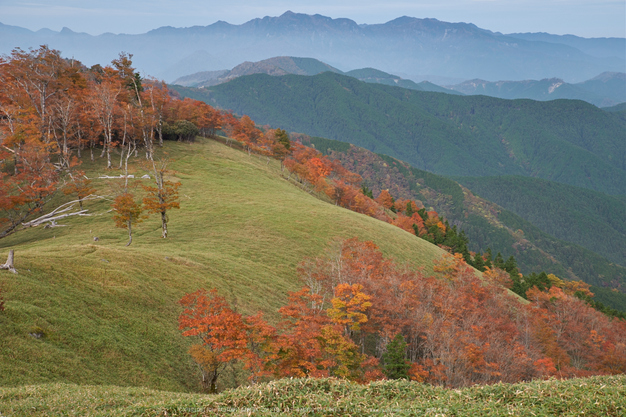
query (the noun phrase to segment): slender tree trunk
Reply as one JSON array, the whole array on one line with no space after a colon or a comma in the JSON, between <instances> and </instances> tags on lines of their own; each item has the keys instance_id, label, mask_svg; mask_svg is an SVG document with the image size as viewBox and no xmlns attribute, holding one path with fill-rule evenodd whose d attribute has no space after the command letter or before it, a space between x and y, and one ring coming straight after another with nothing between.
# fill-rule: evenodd
<instances>
[{"instance_id":1,"label":"slender tree trunk","mask_svg":"<svg viewBox=\"0 0 626 417\"><path fill-rule=\"evenodd\" d=\"M124 113L124 124L122 142L121 147L119 169L122 169L123 165L124 157L124 151L126 143L127 129L126 113ZM130 153L130 142L129 144L129 155Z\"/></svg>"},{"instance_id":2,"label":"slender tree trunk","mask_svg":"<svg viewBox=\"0 0 626 417\"><path fill-rule=\"evenodd\" d=\"M107 157L107 169L111 169L112 168L111 157L111 148L110 144L107 148L107 153L106 151Z\"/></svg>"},{"instance_id":3,"label":"slender tree trunk","mask_svg":"<svg viewBox=\"0 0 626 417\"><path fill-rule=\"evenodd\" d=\"M162 147L163 147L163 143L162 126L162 122L163 124L161 117L159 117L158 127L157 128L159 140L159 146Z\"/></svg>"},{"instance_id":4,"label":"slender tree trunk","mask_svg":"<svg viewBox=\"0 0 626 417\"><path fill-rule=\"evenodd\" d=\"M217 390L216 383L219 375L218 372L213 372L211 376L210 375L209 388L209 393L212 394L216 394L217 392Z\"/></svg>"},{"instance_id":5,"label":"slender tree trunk","mask_svg":"<svg viewBox=\"0 0 626 417\"><path fill-rule=\"evenodd\" d=\"M167 222L166 211L162 211L161 213L162 227L162 238L167 238L167 232L168 234L167 227Z\"/></svg>"},{"instance_id":6,"label":"slender tree trunk","mask_svg":"<svg viewBox=\"0 0 626 417\"><path fill-rule=\"evenodd\" d=\"M127 226L128 225L129 239L128 243L124 246L129 246L132 242L132 225L130 220L129 219Z\"/></svg>"}]
</instances>

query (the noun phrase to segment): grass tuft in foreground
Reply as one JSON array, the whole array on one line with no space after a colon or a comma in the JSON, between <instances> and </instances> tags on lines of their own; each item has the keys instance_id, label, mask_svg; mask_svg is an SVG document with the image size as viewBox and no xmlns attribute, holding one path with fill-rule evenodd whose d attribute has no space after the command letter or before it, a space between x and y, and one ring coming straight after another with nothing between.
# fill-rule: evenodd
<instances>
[{"instance_id":1,"label":"grass tuft in foreground","mask_svg":"<svg viewBox=\"0 0 626 417\"><path fill-rule=\"evenodd\" d=\"M50 384L0 389L0 415L15 415L46 416L53 415L76 416L233 416L247 415L262 416L278 415L351 416L377 415L488 416L512 415L519 416L622 416L626 411L626 375L617 376L538 381L526 383L478 386L462 389L448 389L404 380L375 382L367 385L360 385L337 379L286 379L226 391L216 396L163 392L140 388L126 388L110 386L82 386L63 384Z\"/></svg>"}]
</instances>

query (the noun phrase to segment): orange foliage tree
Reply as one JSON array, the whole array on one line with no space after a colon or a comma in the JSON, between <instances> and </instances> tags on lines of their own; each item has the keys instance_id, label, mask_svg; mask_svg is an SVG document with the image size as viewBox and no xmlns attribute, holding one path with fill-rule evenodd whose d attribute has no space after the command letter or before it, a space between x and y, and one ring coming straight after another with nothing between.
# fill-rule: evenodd
<instances>
[{"instance_id":1,"label":"orange foliage tree","mask_svg":"<svg viewBox=\"0 0 626 417\"><path fill-rule=\"evenodd\" d=\"M180 208L178 193L178 189L182 184L179 182L175 182L165 179L165 176L168 172L167 167L168 159L162 159L158 162L152 161L152 171L156 183L156 187L143 185L144 190L149 194L143 199L144 209L150 213L156 213L160 215L162 227L162 238L167 238L168 232L167 224L169 219L167 214L168 210L175 208Z\"/></svg>"},{"instance_id":2,"label":"orange foliage tree","mask_svg":"<svg viewBox=\"0 0 626 417\"><path fill-rule=\"evenodd\" d=\"M190 353L203 372L203 385L211 392L215 392L217 380L225 365L234 361L241 361L250 372L250 379L255 381L264 378L301 377L324 377L333 376L362 381L373 373L371 364L359 351L357 345L343 334L342 325L331 319L324 309L321 298L305 288L289 295L289 303L279 310L284 320L280 325L281 332L266 323L260 314L244 318L232 310L215 289L209 292L201 290L185 295L179 302L186 308L179 317L179 327L183 332L183 336L199 336L201 343L192 345Z\"/></svg>"},{"instance_id":3,"label":"orange foliage tree","mask_svg":"<svg viewBox=\"0 0 626 417\"><path fill-rule=\"evenodd\" d=\"M15 172L12 176L6 172L0 171L0 238L5 237L15 231L18 226L33 214L41 211L46 203L53 197L58 187L59 176L57 171L50 161L48 151L46 146L37 141L29 141L20 145L14 153L15 158L13 162L15 166ZM0 151L0 156L10 157L6 151Z\"/></svg>"},{"instance_id":4,"label":"orange foliage tree","mask_svg":"<svg viewBox=\"0 0 626 417\"><path fill-rule=\"evenodd\" d=\"M128 230L129 240L126 246L129 246L132 242L132 226L142 221L144 217L142 217L142 207L135 199L134 195L127 191L125 191L116 197L113 202L112 207L115 212L113 217L116 227L126 229Z\"/></svg>"}]
</instances>

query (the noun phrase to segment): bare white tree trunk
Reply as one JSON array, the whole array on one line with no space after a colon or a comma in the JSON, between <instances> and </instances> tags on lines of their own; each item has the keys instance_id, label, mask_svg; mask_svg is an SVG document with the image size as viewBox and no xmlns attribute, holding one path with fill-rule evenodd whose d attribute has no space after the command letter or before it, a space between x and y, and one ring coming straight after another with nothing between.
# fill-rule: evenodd
<instances>
[{"instance_id":1,"label":"bare white tree trunk","mask_svg":"<svg viewBox=\"0 0 626 417\"><path fill-rule=\"evenodd\" d=\"M8 258L5 264L0 265L0 270L8 270L13 273L17 274L17 270L14 267L14 251L12 248L9 252Z\"/></svg>"}]
</instances>

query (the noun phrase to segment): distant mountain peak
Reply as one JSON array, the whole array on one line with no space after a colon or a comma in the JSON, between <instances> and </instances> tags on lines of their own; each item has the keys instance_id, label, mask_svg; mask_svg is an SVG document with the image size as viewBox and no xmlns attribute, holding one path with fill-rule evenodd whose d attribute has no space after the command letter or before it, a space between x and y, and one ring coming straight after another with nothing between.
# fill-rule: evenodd
<instances>
[{"instance_id":1,"label":"distant mountain peak","mask_svg":"<svg viewBox=\"0 0 626 417\"><path fill-rule=\"evenodd\" d=\"M329 32L358 31L361 29L357 23L352 20L345 18L338 18L336 19L318 14L311 15L300 13L295 13L291 11L287 11L278 17L272 17L268 16L251 20L241 25L242 28L249 29L263 30L273 34L281 34L297 32L297 35L307 31L318 32Z\"/></svg>"},{"instance_id":2,"label":"distant mountain peak","mask_svg":"<svg viewBox=\"0 0 626 417\"><path fill-rule=\"evenodd\" d=\"M617 79L618 80L626 80L626 73L620 72L610 72L606 71L608 72L604 72L593 78L589 81L601 81L605 82L611 80Z\"/></svg>"},{"instance_id":3,"label":"distant mountain peak","mask_svg":"<svg viewBox=\"0 0 626 417\"><path fill-rule=\"evenodd\" d=\"M174 81L173 84L195 87L206 87L223 83L242 76L257 74L265 74L273 76L280 76L289 74L300 75L314 75L328 71L341 73L341 71L331 66L313 58L303 58L284 56L279 56L255 62L246 61L236 66L231 70L217 71L204 71L181 77Z\"/></svg>"}]
</instances>

